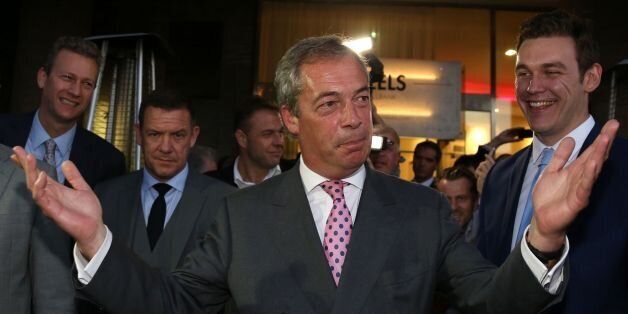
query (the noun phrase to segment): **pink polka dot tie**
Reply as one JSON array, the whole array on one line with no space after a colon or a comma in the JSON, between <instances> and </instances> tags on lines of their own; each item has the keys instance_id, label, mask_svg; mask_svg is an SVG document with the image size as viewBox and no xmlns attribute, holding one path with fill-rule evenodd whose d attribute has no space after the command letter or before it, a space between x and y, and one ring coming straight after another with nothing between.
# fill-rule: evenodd
<instances>
[{"instance_id":1,"label":"pink polka dot tie","mask_svg":"<svg viewBox=\"0 0 628 314\"><path fill-rule=\"evenodd\" d=\"M336 284L338 284L341 274L344 261L347 254L347 250L353 226L351 215L345 201L343 189L348 183L340 181L333 181L329 180L320 184L321 188L332 197L333 205L326 223L324 235L324 251L329 264L332 275Z\"/></svg>"}]
</instances>

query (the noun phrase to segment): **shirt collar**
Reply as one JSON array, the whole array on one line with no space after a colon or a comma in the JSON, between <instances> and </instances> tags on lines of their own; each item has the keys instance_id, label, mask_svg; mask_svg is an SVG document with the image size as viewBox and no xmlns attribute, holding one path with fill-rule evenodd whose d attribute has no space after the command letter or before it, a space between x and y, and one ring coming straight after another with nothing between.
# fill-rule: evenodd
<instances>
[{"instance_id":1,"label":"shirt collar","mask_svg":"<svg viewBox=\"0 0 628 314\"><path fill-rule=\"evenodd\" d=\"M52 137L45 131L45 130L39 119L39 109L35 114L32 125L30 135L30 139L34 147L38 147L46 141ZM57 137L53 138L57 147L61 154L62 160L70 152L72 144L76 131L77 126L75 123L74 126L63 134Z\"/></svg>"},{"instance_id":2,"label":"shirt collar","mask_svg":"<svg viewBox=\"0 0 628 314\"><path fill-rule=\"evenodd\" d=\"M590 114L589 117L581 124L552 146L547 146L540 141L536 136L536 134L533 135L532 146L532 154L531 161L533 164L537 164L541 155L542 151L546 148L550 147L555 150L556 150L559 145L565 138L569 137L573 138L575 142L575 146L567 162L567 163L571 163L575 159L579 153L582 146L588 135L593 128L595 124L593 117Z\"/></svg>"},{"instance_id":3,"label":"shirt collar","mask_svg":"<svg viewBox=\"0 0 628 314\"><path fill-rule=\"evenodd\" d=\"M301 157L299 160L299 170L305 189L306 193L308 193L325 181L330 180L322 176L310 169L305 163ZM359 166L361 167L348 177L341 179L344 181L362 190L366 176L366 170L364 165Z\"/></svg>"},{"instance_id":4,"label":"shirt collar","mask_svg":"<svg viewBox=\"0 0 628 314\"><path fill-rule=\"evenodd\" d=\"M247 181L244 180L241 175L238 168L239 158L240 160L239 156L235 159L233 168L234 180L239 187L242 186L250 186L255 185L255 183ZM263 179L262 182L274 176L281 174L281 169L279 165L274 166L276 167L270 169L267 174Z\"/></svg>"},{"instance_id":5,"label":"shirt collar","mask_svg":"<svg viewBox=\"0 0 628 314\"><path fill-rule=\"evenodd\" d=\"M180 192L183 192L188 173L189 171L187 162L185 166L180 172L170 179L165 182L162 182L151 175L149 171L145 168L143 169L143 173L142 190L145 191L150 189L154 185L158 183L166 183L170 185L174 189Z\"/></svg>"}]
</instances>

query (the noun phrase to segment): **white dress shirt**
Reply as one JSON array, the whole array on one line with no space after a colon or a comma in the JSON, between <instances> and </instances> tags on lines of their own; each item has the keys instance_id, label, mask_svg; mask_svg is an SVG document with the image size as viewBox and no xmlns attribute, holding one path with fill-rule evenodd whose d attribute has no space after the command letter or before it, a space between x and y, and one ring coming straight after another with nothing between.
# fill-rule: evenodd
<instances>
[{"instance_id":1,"label":"white dress shirt","mask_svg":"<svg viewBox=\"0 0 628 314\"><path fill-rule=\"evenodd\" d=\"M253 186L257 183L244 180L241 174L238 169L239 160L239 156L235 159L233 168L234 182L237 186L240 189ZM273 168L269 169L267 175L263 178L262 182L274 176L281 174L281 169L279 165L277 165Z\"/></svg>"},{"instance_id":2,"label":"white dress shirt","mask_svg":"<svg viewBox=\"0 0 628 314\"><path fill-rule=\"evenodd\" d=\"M331 197L317 185L328 179L321 176L307 167L301 158L299 162L299 169L305 190L321 241L321 246L323 239L323 230L332 205ZM559 287L563 279L562 269L569 248L569 244L567 240L562 256L559 261L550 271L532 254L525 241L522 242L521 251L524 260L541 285L550 293L555 294ZM112 243L112 235L107 227L105 239L103 243L91 261L87 261L80 253L77 246L74 247L74 258L78 275L78 280L83 284L88 284L94 276L105 257ZM355 221L360 198L366 177L366 171L363 164L359 169L348 177L341 180L350 183L344 189L345 197L345 201L350 210L353 221Z\"/></svg>"},{"instance_id":3,"label":"white dress shirt","mask_svg":"<svg viewBox=\"0 0 628 314\"><path fill-rule=\"evenodd\" d=\"M540 158L542 151L546 148L551 148L555 151L563 140L568 137L574 138L575 146L567 162L567 165L576 159L583 144L586 138L592 129L595 123L593 118L590 115L588 119L552 146L548 146L542 143L536 136L536 134L533 135L532 146L532 154L529 160L521 190L517 208L511 241L511 251L516 245L517 237L520 225L527 200L529 191L540 162Z\"/></svg>"}]
</instances>

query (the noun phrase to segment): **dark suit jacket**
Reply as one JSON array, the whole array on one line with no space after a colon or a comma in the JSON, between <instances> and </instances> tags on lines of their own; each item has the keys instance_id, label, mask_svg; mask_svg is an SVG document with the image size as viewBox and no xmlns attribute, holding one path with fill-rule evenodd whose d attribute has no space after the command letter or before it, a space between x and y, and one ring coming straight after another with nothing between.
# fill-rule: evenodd
<instances>
[{"instance_id":1,"label":"dark suit jacket","mask_svg":"<svg viewBox=\"0 0 628 314\"><path fill-rule=\"evenodd\" d=\"M234 187L238 187L235 182L234 175L234 169L235 163L232 163L229 165L213 171L209 171L204 173L206 175L224 182ZM290 169L295 165L299 158L292 160L285 159L281 159L279 165L282 173Z\"/></svg>"},{"instance_id":2,"label":"dark suit jacket","mask_svg":"<svg viewBox=\"0 0 628 314\"><path fill-rule=\"evenodd\" d=\"M45 217L33 201L31 195L26 186L24 172L10 160L11 149L0 144L0 313L73 313L74 307L73 300L74 296L70 268L71 263L70 240L52 221ZM38 164L44 170L46 165Z\"/></svg>"},{"instance_id":3,"label":"dark suit jacket","mask_svg":"<svg viewBox=\"0 0 628 314\"><path fill-rule=\"evenodd\" d=\"M571 247L569 254L570 266L570 282L566 289L563 302L550 309L549 313L628 313L628 203L624 197L628 190L628 141L617 138L614 143L609 158L604 165L599 177L594 186L589 201L589 206L582 211L571 225L567 232ZM485 256L498 265L504 262L510 251L514 221L521 189L531 151L531 146L520 151L511 157L497 163L487 176L482 197L480 211L480 229L478 246ZM591 144L600 131L600 126L596 125L586 139L581 152Z\"/></svg>"},{"instance_id":4,"label":"dark suit jacket","mask_svg":"<svg viewBox=\"0 0 628 314\"><path fill-rule=\"evenodd\" d=\"M202 239L213 221L217 209L223 198L235 189L217 180L189 171L182 196L171 218L166 225L154 250L150 249L141 202L141 186L143 178L143 171L139 170L124 176L118 177L98 185L95 191L101 202L103 209L103 218L104 222L115 236L117 240L123 242L152 266L170 271L181 265L183 259Z\"/></svg>"},{"instance_id":5,"label":"dark suit jacket","mask_svg":"<svg viewBox=\"0 0 628 314\"><path fill-rule=\"evenodd\" d=\"M98 183L125 173L126 167L124 155L112 145L98 136L78 125L72 144L69 160L74 162L88 184L93 187ZM33 118L35 113L16 115L0 115L0 143L4 144L11 147L16 146L25 146L30 132Z\"/></svg>"},{"instance_id":6,"label":"dark suit jacket","mask_svg":"<svg viewBox=\"0 0 628 314\"><path fill-rule=\"evenodd\" d=\"M215 310L232 295L240 313L429 313L435 289L446 291L459 307L474 313L536 313L552 298L542 289L525 264L520 253L516 251L500 270L482 258L477 250L464 242L456 225L450 221L447 201L436 191L368 170L342 276L338 288L334 284L312 216L299 172L296 168L253 187L241 190L228 197L200 247L187 257L182 267L169 276L150 270L139 259L128 256L129 252L116 239L91 282L80 290L119 313L206 313Z\"/></svg>"}]
</instances>

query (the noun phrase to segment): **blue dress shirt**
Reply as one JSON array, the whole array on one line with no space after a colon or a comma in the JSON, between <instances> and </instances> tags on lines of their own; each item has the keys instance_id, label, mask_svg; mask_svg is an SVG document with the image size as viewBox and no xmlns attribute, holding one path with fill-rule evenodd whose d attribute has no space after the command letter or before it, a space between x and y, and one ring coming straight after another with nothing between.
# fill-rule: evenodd
<instances>
[{"instance_id":1,"label":"blue dress shirt","mask_svg":"<svg viewBox=\"0 0 628 314\"><path fill-rule=\"evenodd\" d=\"M183 170L182 170L168 181L163 182L156 179L144 168L143 171L143 177L141 189L141 198L145 224L147 225L151 208L159 193L153 188L153 184L162 183L169 184L172 188L165 194L166 208L166 215L164 223L164 228L174 212L182 196L188 173L189 172L187 163Z\"/></svg>"},{"instance_id":2,"label":"blue dress shirt","mask_svg":"<svg viewBox=\"0 0 628 314\"><path fill-rule=\"evenodd\" d=\"M39 119L39 109L35 114L29 135L25 147L26 152L33 154L37 159L44 160L45 150L45 143L43 143L52 137L46 132ZM56 171L58 182L64 182L65 178L61 170L61 165L65 160L69 160L73 140L76 133L76 123L72 128L60 136L53 138L56 144L55 155Z\"/></svg>"}]
</instances>

